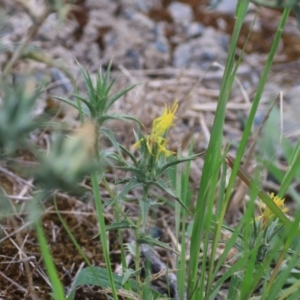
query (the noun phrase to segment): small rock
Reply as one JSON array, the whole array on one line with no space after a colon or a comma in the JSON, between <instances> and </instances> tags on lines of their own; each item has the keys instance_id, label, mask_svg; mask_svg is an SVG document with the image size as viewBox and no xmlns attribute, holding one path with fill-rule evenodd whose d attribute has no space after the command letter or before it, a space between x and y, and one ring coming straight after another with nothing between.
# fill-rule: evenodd
<instances>
[{"instance_id":1,"label":"small rock","mask_svg":"<svg viewBox=\"0 0 300 300\"><path fill-rule=\"evenodd\" d=\"M149 18L143 14L141 13L135 13L133 17L132 18L130 25L134 27L134 28L138 28L141 31L151 31L155 29L155 23Z\"/></svg>"},{"instance_id":2,"label":"small rock","mask_svg":"<svg viewBox=\"0 0 300 300\"><path fill-rule=\"evenodd\" d=\"M214 11L225 14L233 15L235 11L237 5L237 1L235 0L213 0L211 1L210 1Z\"/></svg>"},{"instance_id":3,"label":"small rock","mask_svg":"<svg viewBox=\"0 0 300 300\"><path fill-rule=\"evenodd\" d=\"M191 44L187 43L186 44L182 44L177 46L174 51L173 65L175 68L179 68L186 67L190 58L191 52Z\"/></svg>"},{"instance_id":4,"label":"small rock","mask_svg":"<svg viewBox=\"0 0 300 300\"><path fill-rule=\"evenodd\" d=\"M146 48L144 55L145 59L144 64L146 68L152 69L159 68L163 68L169 65L171 59L170 54L170 48L167 39L163 37L159 37L161 38L153 43L150 43Z\"/></svg>"},{"instance_id":5,"label":"small rock","mask_svg":"<svg viewBox=\"0 0 300 300\"><path fill-rule=\"evenodd\" d=\"M142 11L143 13L147 13L152 9L158 6L159 5L161 5L161 0L150 0L152 1L146 0L135 0L136 4L135 5L137 6L138 10Z\"/></svg>"},{"instance_id":6,"label":"small rock","mask_svg":"<svg viewBox=\"0 0 300 300\"><path fill-rule=\"evenodd\" d=\"M202 25L200 23L196 22L192 22L192 23L188 25L186 32L188 38L193 38L198 37L202 35L204 29Z\"/></svg>"},{"instance_id":7,"label":"small rock","mask_svg":"<svg viewBox=\"0 0 300 300\"><path fill-rule=\"evenodd\" d=\"M165 53L169 51L169 46L168 42L166 38L161 37L160 40L159 40L155 42L155 46L158 51L162 53Z\"/></svg>"},{"instance_id":8,"label":"small rock","mask_svg":"<svg viewBox=\"0 0 300 300\"><path fill-rule=\"evenodd\" d=\"M73 90L74 89L72 84L70 80L63 72L56 68L51 68L50 71L52 78L53 82L56 83L55 87L50 89L49 92L52 94L59 95L63 95L70 94Z\"/></svg>"},{"instance_id":9,"label":"small rock","mask_svg":"<svg viewBox=\"0 0 300 300\"><path fill-rule=\"evenodd\" d=\"M122 15L125 19L129 20L133 19L134 15L136 14L136 10L135 10L130 7L129 8L125 8L123 12L122 11Z\"/></svg>"},{"instance_id":10,"label":"small rock","mask_svg":"<svg viewBox=\"0 0 300 300\"><path fill-rule=\"evenodd\" d=\"M170 4L167 9L171 16L174 22L178 24L186 25L192 22L194 17L193 12L193 11L190 5L176 1Z\"/></svg>"},{"instance_id":11,"label":"small rock","mask_svg":"<svg viewBox=\"0 0 300 300\"><path fill-rule=\"evenodd\" d=\"M141 67L141 57L140 52L132 48L130 48L126 51L125 55L123 65L129 68L134 69L140 69Z\"/></svg>"},{"instance_id":12,"label":"small rock","mask_svg":"<svg viewBox=\"0 0 300 300\"><path fill-rule=\"evenodd\" d=\"M212 62L216 61L222 64L225 64L227 56L227 52L228 36L222 33L222 34L213 28L207 27L201 36L179 45L175 48L173 58L173 66L177 68L183 68L181 67L192 68L200 68L205 69L210 66Z\"/></svg>"}]
</instances>

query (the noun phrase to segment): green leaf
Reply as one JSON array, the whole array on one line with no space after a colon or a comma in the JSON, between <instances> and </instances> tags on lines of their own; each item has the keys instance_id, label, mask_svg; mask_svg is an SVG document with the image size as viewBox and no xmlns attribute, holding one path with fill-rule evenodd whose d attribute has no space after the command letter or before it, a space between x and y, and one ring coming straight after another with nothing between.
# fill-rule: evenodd
<instances>
[{"instance_id":1,"label":"green leaf","mask_svg":"<svg viewBox=\"0 0 300 300\"><path fill-rule=\"evenodd\" d=\"M150 236L141 236L135 241L139 244L145 244L153 246L157 246L171 251L175 253L176 254L180 255L180 253L179 253L171 247L166 243L164 243Z\"/></svg>"},{"instance_id":2,"label":"green leaf","mask_svg":"<svg viewBox=\"0 0 300 300\"><path fill-rule=\"evenodd\" d=\"M59 276L51 254L48 245L48 241L47 243L46 236L41 222L38 218L35 222L37 236L40 247L40 250L43 255L43 259L46 270L50 280L53 292L53 299L56 300L61 300L65 298L64 295L64 290Z\"/></svg>"},{"instance_id":3,"label":"green leaf","mask_svg":"<svg viewBox=\"0 0 300 300\"><path fill-rule=\"evenodd\" d=\"M159 179L156 181L154 181L148 182L160 188L165 191L170 195L175 198L175 200L179 202L180 205L184 208L191 214L191 213L187 207L185 205L180 199L180 198L176 196L172 190L167 186L163 180Z\"/></svg>"},{"instance_id":4,"label":"green leaf","mask_svg":"<svg viewBox=\"0 0 300 300\"><path fill-rule=\"evenodd\" d=\"M53 96L53 98L57 99L66 103L70 105L78 110L79 110L79 108L75 101L65 98L57 96ZM88 108L86 107L82 107L83 112L84 110L85 115L89 116L90 118L91 114L90 116L90 111L86 109Z\"/></svg>"},{"instance_id":5,"label":"green leaf","mask_svg":"<svg viewBox=\"0 0 300 300\"><path fill-rule=\"evenodd\" d=\"M135 275L140 273L141 271L141 269L136 270L136 271L132 269L128 268L130 269L125 269L127 270L123 273L123 277L122 284L123 285L128 281L130 277L134 277Z\"/></svg>"},{"instance_id":6,"label":"green leaf","mask_svg":"<svg viewBox=\"0 0 300 300\"><path fill-rule=\"evenodd\" d=\"M81 271L75 279L75 280L72 285L71 289L67 298L67 300L72 300L75 296L76 288L83 285L88 285L99 286L103 288L108 288L110 287L108 277L108 273L106 269L99 267L94 267L92 268L88 267L81 270ZM119 276L115 274L113 274L113 279L115 283L116 287L116 289L120 289L122 288L122 284L123 276ZM135 282L131 281L130 283L132 289L136 290L137 286Z\"/></svg>"},{"instance_id":7,"label":"green leaf","mask_svg":"<svg viewBox=\"0 0 300 300\"><path fill-rule=\"evenodd\" d=\"M127 171L132 173L137 177L139 181L143 181L144 182L146 181L145 174L141 169L132 167L115 167L121 170Z\"/></svg>"},{"instance_id":8,"label":"green leaf","mask_svg":"<svg viewBox=\"0 0 300 300\"><path fill-rule=\"evenodd\" d=\"M84 103L88 108L90 112L90 116L95 117L96 112L95 109L91 103L86 99L78 94L73 94L74 98L75 97Z\"/></svg>"},{"instance_id":9,"label":"green leaf","mask_svg":"<svg viewBox=\"0 0 300 300\"><path fill-rule=\"evenodd\" d=\"M122 157L122 155L120 149L120 145L117 141L114 134L111 129L105 128L100 128L101 133L102 133L109 139L113 146L114 146L115 150L117 150L118 154Z\"/></svg>"},{"instance_id":10,"label":"green leaf","mask_svg":"<svg viewBox=\"0 0 300 300\"><path fill-rule=\"evenodd\" d=\"M126 228L137 229L137 226L134 224L124 220L123 221L117 222L115 222L110 225L106 226L106 229L107 231L112 230L122 229Z\"/></svg>"},{"instance_id":11,"label":"green leaf","mask_svg":"<svg viewBox=\"0 0 300 300\"><path fill-rule=\"evenodd\" d=\"M139 202L140 209L142 220L142 230L144 230L146 225L147 217L149 212L150 206L151 208L152 203L150 199L147 199L145 202L142 197L140 197Z\"/></svg>"},{"instance_id":12,"label":"green leaf","mask_svg":"<svg viewBox=\"0 0 300 300\"><path fill-rule=\"evenodd\" d=\"M127 115L117 114L111 114L109 115L104 115L102 116L98 119L100 123L104 123L105 121L112 120L121 120L126 121L131 120L129 121L134 121L141 125L141 122L137 119L133 117Z\"/></svg>"},{"instance_id":13,"label":"green leaf","mask_svg":"<svg viewBox=\"0 0 300 300\"><path fill-rule=\"evenodd\" d=\"M130 86L129 87L122 90L113 96L110 97L108 101L107 106L108 108L112 106L116 100L117 100L123 95L141 83L136 83L138 84L134 84Z\"/></svg>"},{"instance_id":14,"label":"green leaf","mask_svg":"<svg viewBox=\"0 0 300 300\"><path fill-rule=\"evenodd\" d=\"M108 288L110 287L108 279L108 273L106 269L99 267L94 267L92 268L88 267L83 269L82 269L78 275L73 283L68 295L67 300L73 300L76 292L76 288L83 285L88 285L99 286L103 288ZM123 284L124 276L119 276L113 273L113 279L117 290L123 289ZM129 286L133 292L137 293L137 286L136 282L132 280L128 280ZM154 299L158 299L163 296L154 290L150 290Z\"/></svg>"},{"instance_id":15,"label":"green leaf","mask_svg":"<svg viewBox=\"0 0 300 300\"><path fill-rule=\"evenodd\" d=\"M201 153L190 156L183 158L179 159L175 159L172 161L164 165L158 170L157 171L157 175L159 175L161 174L167 169L174 165L176 165L180 163L189 161L193 160L197 158L205 152L201 152Z\"/></svg>"},{"instance_id":16,"label":"green leaf","mask_svg":"<svg viewBox=\"0 0 300 300\"><path fill-rule=\"evenodd\" d=\"M140 182L135 178L131 178L129 182L124 186L122 192L119 194L114 198L112 200L111 204L113 204L117 202L119 200L123 198L125 198L129 191L140 186L142 186L142 183Z\"/></svg>"},{"instance_id":17,"label":"green leaf","mask_svg":"<svg viewBox=\"0 0 300 300\"><path fill-rule=\"evenodd\" d=\"M136 159L132 153L127 149L121 145L120 146L120 147L130 158L133 162L136 167L138 166L138 163Z\"/></svg>"}]
</instances>

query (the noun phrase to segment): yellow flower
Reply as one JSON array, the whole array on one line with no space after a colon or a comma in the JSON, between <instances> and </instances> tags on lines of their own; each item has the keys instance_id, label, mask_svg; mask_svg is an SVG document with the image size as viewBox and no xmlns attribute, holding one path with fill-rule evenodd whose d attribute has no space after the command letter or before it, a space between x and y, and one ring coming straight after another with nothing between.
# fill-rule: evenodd
<instances>
[{"instance_id":1,"label":"yellow flower","mask_svg":"<svg viewBox=\"0 0 300 300\"><path fill-rule=\"evenodd\" d=\"M145 139L148 151L153 156L153 150L156 149L157 157L159 157L160 153L164 153L166 157L174 153L174 152L170 151L166 149L167 140L163 137L169 128L174 124L175 114L178 108L178 104L176 101L171 108L166 105L162 115L153 121L151 133L143 138L136 142L133 146L135 148L139 147L144 139Z\"/></svg>"},{"instance_id":2,"label":"yellow flower","mask_svg":"<svg viewBox=\"0 0 300 300\"><path fill-rule=\"evenodd\" d=\"M178 105L177 100L173 105L172 107L167 107L169 106L165 105L165 108L161 117L156 118L153 122L152 130L151 135L156 136L162 136L173 124L174 119L176 118L175 115L176 112L178 108Z\"/></svg>"},{"instance_id":3,"label":"yellow flower","mask_svg":"<svg viewBox=\"0 0 300 300\"><path fill-rule=\"evenodd\" d=\"M264 229L275 216L275 214L268 208L270 207L263 208L260 205L260 209L261 215L255 219L260 220L261 220L262 224L262 226ZM283 213L284 213L288 211L288 208L286 208L284 202L286 200L274 195L274 193L272 193L271 192L270 197L273 201Z\"/></svg>"}]
</instances>

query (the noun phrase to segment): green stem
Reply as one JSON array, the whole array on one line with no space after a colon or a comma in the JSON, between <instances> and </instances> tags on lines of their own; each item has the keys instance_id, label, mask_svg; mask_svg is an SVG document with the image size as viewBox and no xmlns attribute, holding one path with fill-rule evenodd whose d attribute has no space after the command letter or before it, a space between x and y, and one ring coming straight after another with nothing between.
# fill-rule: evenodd
<instances>
[{"instance_id":1,"label":"green stem","mask_svg":"<svg viewBox=\"0 0 300 300\"><path fill-rule=\"evenodd\" d=\"M65 299L65 297L63 287L52 256L48 246L46 238L44 229L43 229L41 220L38 217L35 221L36 231L37 236L44 263L51 283L52 285L53 299L57 300L61 300Z\"/></svg>"},{"instance_id":2,"label":"green stem","mask_svg":"<svg viewBox=\"0 0 300 300\"><path fill-rule=\"evenodd\" d=\"M137 224L137 229L135 229L135 240L136 238L135 245L135 263L136 279L138 287L139 294L140 296L142 295L141 286L140 271L139 273L140 263L140 246L137 241L137 240L139 236L139 228L141 223L142 217L141 219L141 214L139 214Z\"/></svg>"},{"instance_id":3,"label":"green stem","mask_svg":"<svg viewBox=\"0 0 300 300\"><path fill-rule=\"evenodd\" d=\"M135 229L135 238L136 242L135 247L135 261L136 279L140 296L142 296L141 282L139 268L140 270L140 246L137 241L141 232L143 234L145 233L146 215L144 221L141 212L138 217L137 224L137 229ZM145 185L143 191L143 196L142 201L146 202L147 200L149 189L149 185ZM138 229L141 228L141 231Z\"/></svg>"},{"instance_id":4,"label":"green stem","mask_svg":"<svg viewBox=\"0 0 300 300\"><path fill-rule=\"evenodd\" d=\"M127 267L125 256L125 249L122 236L122 233L120 229L118 229L118 237L121 250L121 260L123 272ZM121 218L120 217L121 214L123 218L123 212L121 208L117 202L114 206L114 207L113 211L116 222L120 222ZM110 187L106 179L104 177L103 182L104 186L108 192L111 198L112 199L113 199L115 195L111 188ZM128 282L126 282L124 286L127 290L130 290L130 286ZM125 219L132 223L132 225L136 225L125 215Z\"/></svg>"},{"instance_id":5,"label":"green stem","mask_svg":"<svg viewBox=\"0 0 300 300\"><path fill-rule=\"evenodd\" d=\"M103 208L101 196L99 191L99 187L97 175L95 172L91 174L91 178L92 182L94 198L95 198L95 203L99 225L100 234L104 257L105 258L105 262L108 273L109 281L112 292L113 298L114 300L118 300L118 298L114 280L112 271L111 266L109 253L108 244L106 236L106 227L103 212Z\"/></svg>"}]
</instances>

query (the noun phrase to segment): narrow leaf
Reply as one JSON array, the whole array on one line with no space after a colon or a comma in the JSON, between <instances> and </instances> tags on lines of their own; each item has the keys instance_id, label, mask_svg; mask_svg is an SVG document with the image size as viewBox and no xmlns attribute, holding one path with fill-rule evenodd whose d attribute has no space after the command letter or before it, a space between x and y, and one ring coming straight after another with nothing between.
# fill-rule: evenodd
<instances>
[{"instance_id":1,"label":"narrow leaf","mask_svg":"<svg viewBox=\"0 0 300 300\"><path fill-rule=\"evenodd\" d=\"M201 152L201 153L193 155L183 158L177 159L177 158L170 162L164 165L157 171L157 175L158 175L162 174L165 170L174 165L178 165L177 164L193 160L197 158L205 152Z\"/></svg>"},{"instance_id":2,"label":"narrow leaf","mask_svg":"<svg viewBox=\"0 0 300 300\"><path fill-rule=\"evenodd\" d=\"M111 114L109 115L104 115L99 118L99 122L102 123L108 120L119 120L128 121L128 120L137 122L140 126L141 124L141 122L137 119L133 117L127 115L117 114Z\"/></svg>"},{"instance_id":3,"label":"narrow leaf","mask_svg":"<svg viewBox=\"0 0 300 300\"><path fill-rule=\"evenodd\" d=\"M135 241L139 244L145 244L153 246L157 246L171 251L179 255L181 254L179 253L167 244L162 242L157 239L153 238L150 236L144 236L139 238Z\"/></svg>"},{"instance_id":4,"label":"narrow leaf","mask_svg":"<svg viewBox=\"0 0 300 300\"><path fill-rule=\"evenodd\" d=\"M175 200L179 202L182 207L186 209L189 213L191 213L184 203L182 202L180 198L176 196L172 190L165 184L165 182L160 179L156 181L154 181L148 182L160 188L165 191L170 195L175 198Z\"/></svg>"},{"instance_id":5,"label":"narrow leaf","mask_svg":"<svg viewBox=\"0 0 300 300\"><path fill-rule=\"evenodd\" d=\"M116 196L116 197L112 199L112 204L116 203L117 201L123 198L127 195L129 191L142 185L143 184L136 179L135 178L131 178L129 182L124 186L122 192Z\"/></svg>"},{"instance_id":6,"label":"narrow leaf","mask_svg":"<svg viewBox=\"0 0 300 300\"><path fill-rule=\"evenodd\" d=\"M117 222L115 222L110 225L106 226L106 229L107 231L112 230L122 229L126 228L137 229L137 226L134 224L124 220L123 221Z\"/></svg>"},{"instance_id":7,"label":"narrow leaf","mask_svg":"<svg viewBox=\"0 0 300 300\"><path fill-rule=\"evenodd\" d=\"M108 101L107 108L108 106L108 108L112 106L114 102L120 98L121 96L125 94L129 91L141 83L137 83L137 84L132 85L129 87L122 90L113 96L112 95Z\"/></svg>"},{"instance_id":8,"label":"narrow leaf","mask_svg":"<svg viewBox=\"0 0 300 300\"><path fill-rule=\"evenodd\" d=\"M138 163L136 159L132 153L127 149L121 145L120 146L120 147L130 158L133 162L136 167L138 166Z\"/></svg>"}]
</instances>

